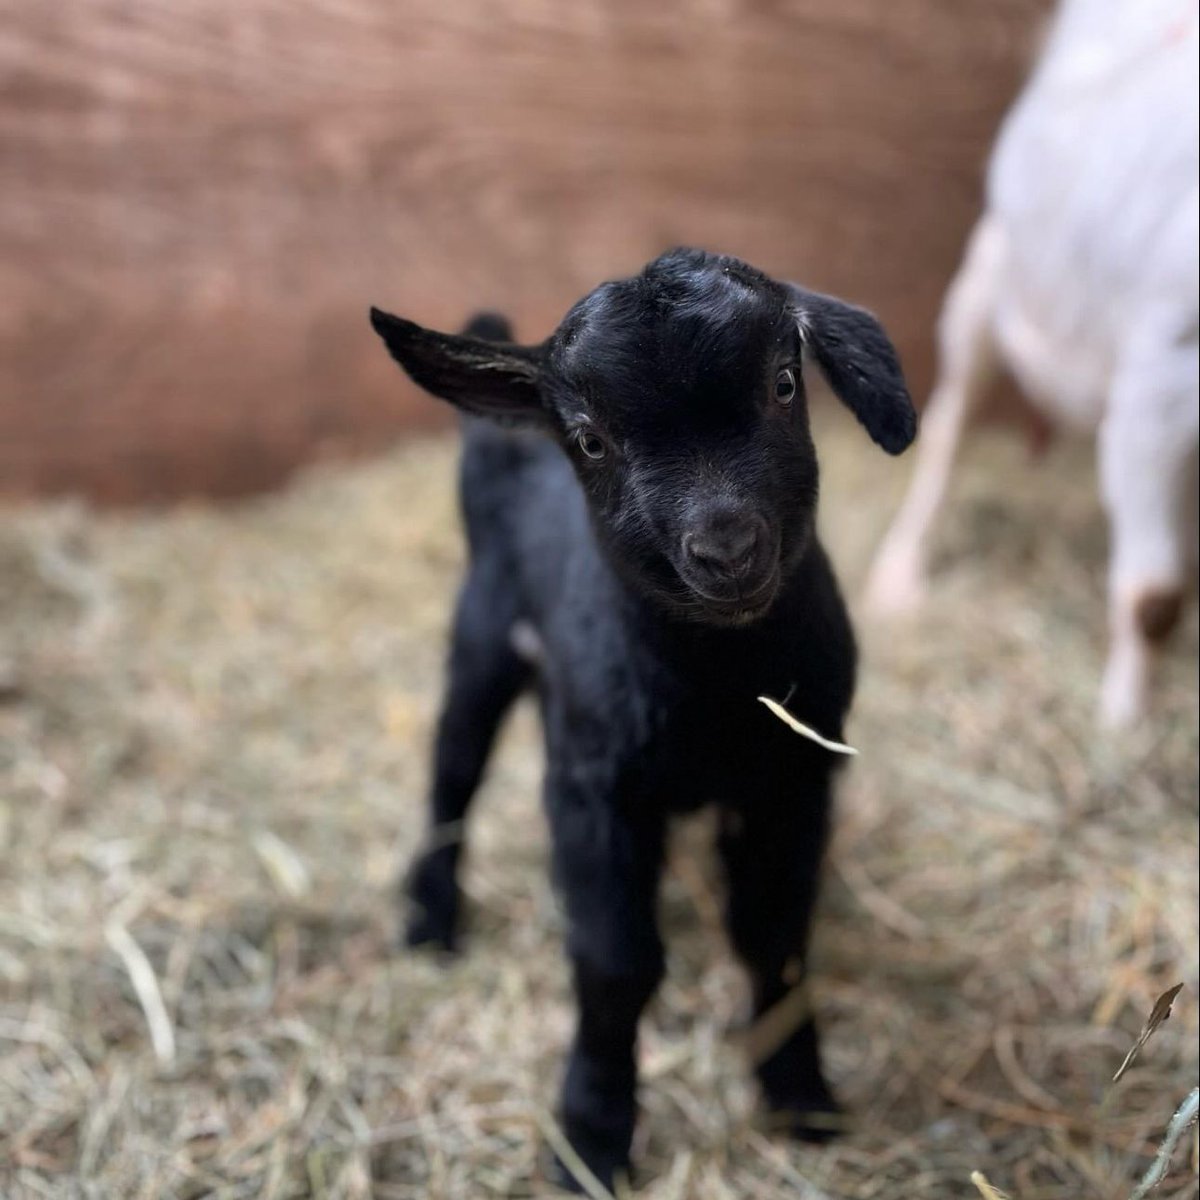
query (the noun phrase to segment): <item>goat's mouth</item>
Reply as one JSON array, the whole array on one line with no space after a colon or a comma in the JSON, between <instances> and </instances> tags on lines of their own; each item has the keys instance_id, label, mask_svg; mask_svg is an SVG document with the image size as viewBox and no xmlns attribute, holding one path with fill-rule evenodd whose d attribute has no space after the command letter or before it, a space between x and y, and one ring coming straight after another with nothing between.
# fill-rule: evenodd
<instances>
[{"instance_id":1,"label":"goat's mouth","mask_svg":"<svg viewBox=\"0 0 1200 1200\"><path fill-rule=\"evenodd\" d=\"M780 579L780 573L776 568L761 582L731 594L716 594L685 580L695 599L700 618L709 623L725 625L743 625L751 623L766 615L778 595Z\"/></svg>"}]
</instances>

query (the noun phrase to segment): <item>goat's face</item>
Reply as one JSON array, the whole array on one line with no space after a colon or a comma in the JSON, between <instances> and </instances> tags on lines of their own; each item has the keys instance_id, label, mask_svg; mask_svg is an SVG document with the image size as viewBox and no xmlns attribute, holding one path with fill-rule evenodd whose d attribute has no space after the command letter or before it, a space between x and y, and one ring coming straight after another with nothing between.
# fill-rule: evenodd
<instances>
[{"instance_id":1,"label":"goat's face","mask_svg":"<svg viewBox=\"0 0 1200 1200\"><path fill-rule=\"evenodd\" d=\"M623 575L670 609L709 622L743 622L763 614L774 599L782 577L802 553L811 531L817 491L817 464L809 431L801 371L802 347L799 325L785 288L738 263L700 256L677 254L658 261L636 278L603 285L574 307L548 345L543 393L593 512L596 531Z\"/></svg>"},{"instance_id":2,"label":"goat's face","mask_svg":"<svg viewBox=\"0 0 1200 1200\"><path fill-rule=\"evenodd\" d=\"M394 355L418 383L469 411L539 425L562 443L580 479L599 539L622 576L671 612L708 623L739 625L764 615L809 542L815 517L818 471L808 420L802 368L813 360L883 448L897 454L912 439L916 422L892 347L873 316L837 301L776 282L738 260L681 249L657 259L636 277L602 285L574 306L546 344L531 348L437 334L379 313L372 319Z\"/></svg>"}]
</instances>

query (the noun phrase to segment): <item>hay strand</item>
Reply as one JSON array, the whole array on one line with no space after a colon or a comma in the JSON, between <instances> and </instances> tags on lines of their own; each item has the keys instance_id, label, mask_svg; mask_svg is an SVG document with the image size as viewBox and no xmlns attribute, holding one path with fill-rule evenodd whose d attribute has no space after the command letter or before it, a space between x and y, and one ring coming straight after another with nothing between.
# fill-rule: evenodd
<instances>
[{"instance_id":1,"label":"hay strand","mask_svg":"<svg viewBox=\"0 0 1200 1200\"><path fill-rule=\"evenodd\" d=\"M1143 1200L1164 1178L1171 1160L1180 1141L1190 1127L1196 1122L1200 1103L1200 1088L1193 1088L1173 1115L1155 1159L1132 1194L1129 1200Z\"/></svg>"},{"instance_id":2,"label":"hay strand","mask_svg":"<svg viewBox=\"0 0 1200 1200\"><path fill-rule=\"evenodd\" d=\"M976 1170L970 1174L970 1180L985 1200L1010 1200L1005 1194L991 1184L983 1172Z\"/></svg>"},{"instance_id":3,"label":"hay strand","mask_svg":"<svg viewBox=\"0 0 1200 1200\"><path fill-rule=\"evenodd\" d=\"M1163 1022L1169 1019L1174 1001L1184 987L1184 983L1178 983L1158 997L1146 1022L1112 1079L1114 1084L1121 1079L1145 1044Z\"/></svg>"},{"instance_id":4,"label":"hay strand","mask_svg":"<svg viewBox=\"0 0 1200 1200\"><path fill-rule=\"evenodd\" d=\"M175 1061L176 1049L174 1031L166 1009L156 975L143 950L124 926L110 921L105 927L105 939L125 967L146 1020L155 1057L163 1068L171 1067Z\"/></svg>"},{"instance_id":5,"label":"hay strand","mask_svg":"<svg viewBox=\"0 0 1200 1200\"><path fill-rule=\"evenodd\" d=\"M763 694L756 698L767 707L769 711L795 732L834 753L855 757L859 752L849 745L826 738L811 727L800 721L779 702Z\"/></svg>"}]
</instances>

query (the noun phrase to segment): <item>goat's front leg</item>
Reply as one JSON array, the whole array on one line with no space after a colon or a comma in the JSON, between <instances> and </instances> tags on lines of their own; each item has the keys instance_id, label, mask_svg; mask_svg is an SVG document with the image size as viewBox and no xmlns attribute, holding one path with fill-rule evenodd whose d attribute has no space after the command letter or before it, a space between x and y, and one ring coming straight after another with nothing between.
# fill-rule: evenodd
<instances>
[{"instance_id":1,"label":"goat's front leg","mask_svg":"<svg viewBox=\"0 0 1200 1200\"><path fill-rule=\"evenodd\" d=\"M749 971L752 989L753 1021L748 1039L750 1055L767 1104L787 1131L806 1140L825 1141L840 1129L840 1109L824 1079L808 984L807 955L810 925L828 831L830 796L830 770L816 766L802 774L789 774L789 793L775 798L766 789L750 797L745 806L722 808L718 845L728 879L727 924L734 949Z\"/></svg>"},{"instance_id":2,"label":"goat's front leg","mask_svg":"<svg viewBox=\"0 0 1200 1200\"><path fill-rule=\"evenodd\" d=\"M547 799L551 823L556 879L565 901L568 924L567 944L578 1008L578 1024L568 1058L561 1100L562 1129L576 1154L603 1185L611 1189L618 1173L627 1172L636 1115L636 1044L639 1019L663 974L663 951L656 920L656 902L663 852L664 822L661 813L624 813L613 795L565 782L563 774L550 774ZM560 1159L558 1170L565 1185L578 1191L580 1183Z\"/></svg>"},{"instance_id":3,"label":"goat's front leg","mask_svg":"<svg viewBox=\"0 0 1200 1200\"><path fill-rule=\"evenodd\" d=\"M946 493L953 463L970 414L979 405L997 369L997 357L991 328L998 274L1003 264L1003 236L987 216L976 225L958 273L947 292L940 317L938 333L939 352L937 381L922 416L915 468L905 499L876 555L866 586L865 604L876 615L892 615L917 608L922 598L926 581L929 534Z\"/></svg>"}]
</instances>

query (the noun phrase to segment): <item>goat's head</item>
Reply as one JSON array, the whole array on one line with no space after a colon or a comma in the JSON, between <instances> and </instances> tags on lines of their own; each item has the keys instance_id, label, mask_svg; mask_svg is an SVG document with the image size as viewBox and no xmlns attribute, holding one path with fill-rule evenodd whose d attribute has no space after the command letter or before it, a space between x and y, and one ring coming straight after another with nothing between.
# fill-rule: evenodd
<instances>
[{"instance_id":1,"label":"goat's head","mask_svg":"<svg viewBox=\"0 0 1200 1200\"><path fill-rule=\"evenodd\" d=\"M893 347L874 316L829 297L779 283L736 259L677 249L655 260L633 278L603 284L576 304L546 343L524 347L465 335L445 335L372 309L372 322L393 356L419 385L468 412L540 428L558 440L575 468L592 513L597 534L621 574L672 612L710 623L740 624L764 615L809 542L815 517L818 473L807 413L803 368L811 360L877 443L893 455L905 449L915 435L916 419Z\"/></svg>"}]
</instances>

